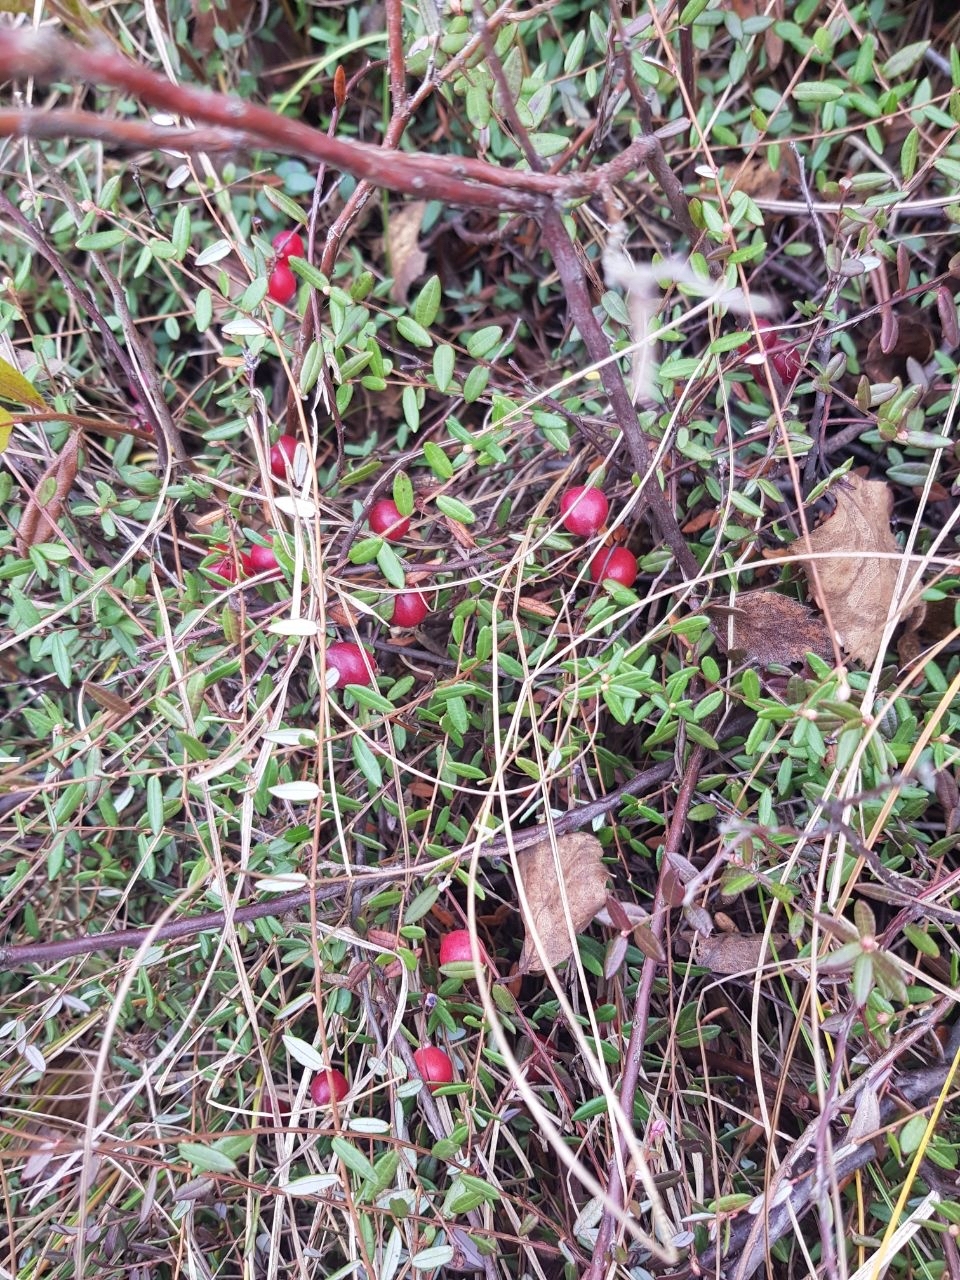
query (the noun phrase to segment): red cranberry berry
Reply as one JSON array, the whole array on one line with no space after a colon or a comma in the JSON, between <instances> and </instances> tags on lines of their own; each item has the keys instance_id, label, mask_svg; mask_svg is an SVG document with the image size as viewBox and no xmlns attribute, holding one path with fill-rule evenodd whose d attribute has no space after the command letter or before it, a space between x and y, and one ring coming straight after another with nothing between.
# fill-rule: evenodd
<instances>
[{"instance_id":1,"label":"red cranberry berry","mask_svg":"<svg viewBox=\"0 0 960 1280\"><path fill-rule=\"evenodd\" d=\"M337 1102L342 1101L349 1091L349 1084L343 1073L337 1069L329 1067L324 1071L319 1073L313 1077L310 1087L311 1098L316 1106L329 1106L332 1097Z\"/></svg>"},{"instance_id":2,"label":"red cranberry berry","mask_svg":"<svg viewBox=\"0 0 960 1280\"><path fill-rule=\"evenodd\" d=\"M426 599L419 591L402 592L394 598L393 611L391 622L392 626L404 628L412 628L420 625L430 612Z\"/></svg>"},{"instance_id":3,"label":"red cranberry berry","mask_svg":"<svg viewBox=\"0 0 960 1280\"><path fill-rule=\"evenodd\" d=\"M285 479L287 475L287 465L292 469L298 442L294 436L285 434L280 436L276 443L271 447L269 458L272 475L278 479Z\"/></svg>"},{"instance_id":4,"label":"red cranberry berry","mask_svg":"<svg viewBox=\"0 0 960 1280\"><path fill-rule=\"evenodd\" d=\"M453 1081L453 1065L447 1054L439 1048L432 1046L424 1046L414 1052L414 1060L421 1075L432 1093L438 1088Z\"/></svg>"},{"instance_id":5,"label":"red cranberry berry","mask_svg":"<svg viewBox=\"0 0 960 1280\"><path fill-rule=\"evenodd\" d=\"M280 305L288 305L296 295L298 285L296 277L285 260L279 260L268 277L267 296L274 302Z\"/></svg>"},{"instance_id":6,"label":"red cranberry berry","mask_svg":"<svg viewBox=\"0 0 960 1280\"><path fill-rule=\"evenodd\" d=\"M458 929L447 932L441 939L440 950L440 965L444 966L449 964L462 963L473 964L473 956L471 946L471 937L468 929ZM482 945L480 951L481 960L485 961Z\"/></svg>"},{"instance_id":7,"label":"red cranberry berry","mask_svg":"<svg viewBox=\"0 0 960 1280\"><path fill-rule=\"evenodd\" d=\"M252 544L247 555L253 573L260 573L277 571L279 567L275 553L272 547L259 544Z\"/></svg>"},{"instance_id":8,"label":"red cranberry berry","mask_svg":"<svg viewBox=\"0 0 960 1280\"><path fill-rule=\"evenodd\" d=\"M333 669L337 674L337 679L333 687L340 688L348 684L368 685L373 683L377 669L374 659L360 646L355 643L336 641L327 646L325 656L327 669Z\"/></svg>"},{"instance_id":9,"label":"red cranberry berry","mask_svg":"<svg viewBox=\"0 0 960 1280\"><path fill-rule=\"evenodd\" d=\"M392 499L381 499L374 504L369 513L369 524L372 531L390 541L396 541L405 536L410 527L410 518L402 516Z\"/></svg>"},{"instance_id":10,"label":"red cranberry berry","mask_svg":"<svg viewBox=\"0 0 960 1280\"><path fill-rule=\"evenodd\" d=\"M304 242L298 232L294 230L288 230L277 233L272 240L272 246L278 259L285 262L292 256L305 258Z\"/></svg>"},{"instance_id":11,"label":"red cranberry berry","mask_svg":"<svg viewBox=\"0 0 960 1280\"><path fill-rule=\"evenodd\" d=\"M609 503L602 491L594 487L576 486L567 490L560 498L560 509L563 516L563 525L570 533L584 537L592 536L602 527L606 520L609 509Z\"/></svg>"},{"instance_id":12,"label":"red cranberry berry","mask_svg":"<svg viewBox=\"0 0 960 1280\"><path fill-rule=\"evenodd\" d=\"M238 564L240 576L246 576L253 571L252 561L249 555L239 551L236 559L227 544L219 544L212 549L224 553L223 558L209 566L210 571L231 582L236 582L238 574Z\"/></svg>"},{"instance_id":13,"label":"red cranberry berry","mask_svg":"<svg viewBox=\"0 0 960 1280\"><path fill-rule=\"evenodd\" d=\"M635 582L639 572L637 560L625 547L602 548L590 561L589 570L593 582L612 580L626 587L630 587Z\"/></svg>"}]
</instances>

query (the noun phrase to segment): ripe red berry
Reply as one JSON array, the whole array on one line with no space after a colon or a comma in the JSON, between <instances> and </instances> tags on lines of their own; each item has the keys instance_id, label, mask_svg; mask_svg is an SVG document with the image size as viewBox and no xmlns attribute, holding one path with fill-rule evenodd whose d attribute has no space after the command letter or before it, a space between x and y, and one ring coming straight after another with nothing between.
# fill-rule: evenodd
<instances>
[{"instance_id":1,"label":"ripe red berry","mask_svg":"<svg viewBox=\"0 0 960 1280\"><path fill-rule=\"evenodd\" d=\"M763 349L771 366L782 383L790 386L802 369L802 360L799 352L796 348L783 342L777 330L764 323L759 323L758 330ZM750 366L757 384L763 391L767 389L765 376L762 363ZM742 344L740 350L748 352L752 351L755 344L751 339Z\"/></svg>"},{"instance_id":2,"label":"ripe red berry","mask_svg":"<svg viewBox=\"0 0 960 1280\"><path fill-rule=\"evenodd\" d=\"M624 547L602 548L590 561L589 570L592 581L599 582L610 579L626 587L632 586L638 575L639 570L636 558Z\"/></svg>"},{"instance_id":3,"label":"ripe red berry","mask_svg":"<svg viewBox=\"0 0 960 1280\"><path fill-rule=\"evenodd\" d=\"M316 1106L329 1106L332 1097L339 1103L349 1093L349 1084L343 1073L337 1069L329 1067L324 1071L319 1073L313 1077L310 1087L311 1098Z\"/></svg>"},{"instance_id":4,"label":"ripe red berry","mask_svg":"<svg viewBox=\"0 0 960 1280\"><path fill-rule=\"evenodd\" d=\"M560 505L564 527L571 533L579 536L588 537L596 533L605 523L609 509L609 503L602 491L594 487L576 486L569 489L561 496Z\"/></svg>"},{"instance_id":5,"label":"ripe red berry","mask_svg":"<svg viewBox=\"0 0 960 1280\"><path fill-rule=\"evenodd\" d=\"M294 230L288 230L277 233L272 240L272 246L278 259L285 262L292 256L305 258L304 242L298 232Z\"/></svg>"},{"instance_id":6,"label":"ripe red berry","mask_svg":"<svg viewBox=\"0 0 960 1280\"><path fill-rule=\"evenodd\" d=\"M420 1074L433 1093L442 1085L452 1082L453 1078L453 1065L447 1054L439 1048L432 1046L425 1046L415 1051L413 1057Z\"/></svg>"},{"instance_id":7,"label":"ripe red berry","mask_svg":"<svg viewBox=\"0 0 960 1280\"><path fill-rule=\"evenodd\" d=\"M209 566L211 572L215 573L230 582L236 582L238 574L238 562L241 576L249 575L253 570L250 556L240 551L236 559L227 544L217 544L213 550L225 553L222 559Z\"/></svg>"},{"instance_id":8,"label":"ripe red berry","mask_svg":"<svg viewBox=\"0 0 960 1280\"><path fill-rule=\"evenodd\" d=\"M296 452L298 441L293 435L282 435L271 448L269 458L271 471L274 477L280 479L285 479L287 474L287 464L292 469L294 457Z\"/></svg>"},{"instance_id":9,"label":"ripe red berry","mask_svg":"<svg viewBox=\"0 0 960 1280\"><path fill-rule=\"evenodd\" d=\"M340 688L348 684L367 685L373 683L377 669L374 659L360 646L353 643L336 641L327 646L325 655L327 669L333 669L337 674L337 679L333 687Z\"/></svg>"},{"instance_id":10,"label":"ripe red berry","mask_svg":"<svg viewBox=\"0 0 960 1280\"><path fill-rule=\"evenodd\" d=\"M253 573L261 573L275 571L279 569L278 561L272 547L259 544L252 544L247 555Z\"/></svg>"},{"instance_id":11,"label":"ripe red berry","mask_svg":"<svg viewBox=\"0 0 960 1280\"><path fill-rule=\"evenodd\" d=\"M440 966L456 963L473 963L470 933L468 929L457 929L447 933L441 938L440 951ZM483 949L481 945L480 952L481 960L485 959Z\"/></svg>"},{"instance_id":12,"label":"ripe red berry","mask_svg":"<svg viewBox=\"0 0 960 1280\"><path fill-rule=\"evenodd\" d=\"M389 541L396 541L405 536L410 527L410 518L401 515L395 503L390 499L382 499L375 503L369 512L369 524L372 531L382 536Z\"/></svg>"},{"instance_id":13,"label":"ripe red berry","mask_svg":"<svg viewBox=\"0 0 960 1280\"><path fill-rule=\"evenodd\" d=\"M288 305L296 295L298 286L296 277L285 260L280 260L274 267L268 279L267 296L274 302L280 305Z\"/></svg>"},{"instance_id":14,"label":"ripe red berry","mask_svg":"<svg viewBox=\"0 0 960 1280\"><path fill-rule=\"evenodd\" d=\"M393 612L390 625L397 627L412 628L420 625L430 612L426 599L420 592L412 591L398 594L394 599Z\"/></svg>"}]
</instances>

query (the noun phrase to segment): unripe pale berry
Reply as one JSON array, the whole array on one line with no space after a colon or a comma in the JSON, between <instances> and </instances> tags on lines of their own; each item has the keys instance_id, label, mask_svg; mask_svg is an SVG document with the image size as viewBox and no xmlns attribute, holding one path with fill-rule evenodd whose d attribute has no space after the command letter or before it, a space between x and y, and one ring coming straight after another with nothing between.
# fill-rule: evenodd
<instances>
[{"instance_id":1,"label":"unripe pale berry","mask_svg":"<svg viewBox=\"0 0 960 1280\"><path fill-rule=\"evenodd\" d=\"M327 646L325 655L326 667L337 672L337 680L333 687L340 688L348 684L367 685L373 683L377 668L372 656L356 643L336 641Z\"/></svg>"},{"instance_id":2,"label":"unripe pale berry","mask_svg":"<svg viewBox=\"0 0 960 1280\"><path fill-rule=\"evenodd\" d=\"M430 612L426 599L420 592L412 591L398 594L394 599L393 612L391 619L391 626L406 628L412 628L420 625Z\"/></svg>"},{"instance_id":3,"label":"unripe pale berry","mask_svg":"<svg viewBox=\"0 0 960 1280\"><path fill-rule=\"evenodd\" d=\"M274 302L280 305L288 305L296 295L298 285L296 277L285 260L279 260L268 277L267 296Z\"/></svg>"},{"instance_id":4,"label":"unripe pale berry","mask_svg":"<svg viewBox=\"0 0 960 1280\"><path fill-rule=\"evenodd\" d=\"M392 499L381 499L374 504L369 513L369 524L372 531L390 541L396 541L405 536L410 527L410 518L402 516Z\"/></svg>"},{"instance_id":5,"label":"unripe pale berry","mask_svg":"<svg viewBox=\"0 0 960 1280\"><path fill-rule=\"evenodd\" d=\"M424 1046L414 1052L414 1060L421 1075L432 1093L438 1088L453 1081L453 1065L447 1054L439 1048L432 1046Z\"/></svg>"},{"instance_id":6,"label":"unripe pale berry","mask_svg":"<svg viewBox=\"0 0 960 1280\"><path fill-rule=\"evenodd\" d=\"M599 582L610 579L626 587L632 586L638 575L638 564L636 558L625 547L602 548L590 561L589 572L593 582Z\"/></svg>"},{"instance_id":7,"label":"unripe pale berry","mask_svg":"<svg viewBox=\"0 0 960 1280\"><path fill-rule=\"evenodd\" d=\"M592 536L605 524L609 509L609 503L602 491L594 487L576 486L567 490L560 498L560 509L563 516L562 524L570 533L585 537Z\"/></svg>"},{"instance_id":8,"label":"unripe pale berry","mask_svg":"<svg viewBox=\"0 0 960 1280\"><path fill-rule=\"evenodd\" d=\"M272 246L278 259L284 262L292 256L305 258L304 242L298 232L294 230L288 230L277 233L272 240Z\"/></svg>"},{"instance_id":9,"label":"unripe pale berry","mask_svg":"<svg viewBox=\"0 0 960 1280\"><path fill-rule=\"evenodd\" d=\"M343 1073L335 1068L329 1067L324 1071L319 1073L313 1077L310 1087L311 1098L316 1106L329 1106L332 1097L339 1103L349 1093L349 1084Z\"/></svg>"},{"instance_id":10,"label":"unripe pale berry","mask_svg":"<svg viewBox=\"0 0 960 1280\"><path fill-rule=\"evenodd\" d=\"M271 471L274 477L280 479L286 479L288 463L292 471L293 462L298 442L294 436L285 434L281 436L271 448L269 458Z\"/></svg>"}]
</instances>

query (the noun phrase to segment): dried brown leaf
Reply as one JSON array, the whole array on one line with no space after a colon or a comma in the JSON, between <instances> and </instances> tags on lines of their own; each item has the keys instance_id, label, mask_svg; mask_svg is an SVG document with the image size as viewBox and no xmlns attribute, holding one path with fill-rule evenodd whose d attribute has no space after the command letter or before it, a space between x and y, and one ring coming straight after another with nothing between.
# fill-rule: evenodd
<instances>
[{"instance_id":1,"label":"dried brown leaf","mask_svg":"<svg viewBox=\"0 0 960 1280\"><path fill-rule=\"evenodd\" d=\"M554 845L549 839L544 839L519 856L519 866L530 915L524 913L527 932L519 965L520 972L543 972L545 959L555 966L572 955L575 934L583 930L607 903L607 872L602 862L602 847L595 837L587 833L575 832L558 837ZM568 923L561 894L560 875L563 881L572 928ZM542 948L540 952L531 931L531 923L535 926Z\"/></svg>"},{"instance_id":2,"label":"dried brown leaf","mask_svg":"<svg viewBox=\"0 0 960 1280\"><path fill-rule=\"evenodd\" d=\"M411 285L423 272L427 263L427 255L420 249L418 239L421 225L426 207L426 201L414 201L406 204L397 211L390 214L385 241L390 267L393 277L390 293L392 300L401 305L405 303Z\"/></svg>"},{"instance_id":3,"label":"dried brown leaf","mask_svg":"<svg viewBox=\"0 0 960 1280\"><path fill-rule=\"evenodd\" d=\"M833 650L826 623L803 604L770 589L737 594L733 608L718 605L709 607L713 628L721 647L764 666L775 664L787 665L802 660L809 651L827 659Z\"/></svg>"},{"instance_id":4,"label":"dried brown leaf","mask_svg":"<svg viewBox=\"0 0 960 1280\"><path fill-rule=\"evenodd\" d=\"M787 933L772 934L767 948L764 934L718 933L708 938L700 937L697 944L696 963L705 967L715 974L730 976L751 974L765 963L795 955L795 949Z\"/></svg>"},{"instance_id":5,"label":"dried brown leaf","mask_svg":"<svg viewBox=\"0 0 960 1280\"><path fill-rule=\"evenodd\" d=\"M17 530L17 547L20 555L25 555L31 546L56 539L59 532L57 523L76 476L78 461L78 441L76 435L71 435L58 456L39 480L22 513Z\"/></svg>"},{"instance_id":6,"label":"dried brown leaf","mask_svg":"<svg viewBox=\"0 0 960 1280\"><path fill-rule=\"evenodd\" d=\"M843 646L850 656L869 666L876 657L892 604L902 553L889 527L894 495L885 481L869 480L851 472L836 487L837 509L809 535L809 551L817 555L831 554L831 559L801 560L813 596L828 614ZM913 601L904 612L905 617L911 614L919 601ZM793 545L796 551L804 551L803 538Z\"/></svg>"}]
</instances>

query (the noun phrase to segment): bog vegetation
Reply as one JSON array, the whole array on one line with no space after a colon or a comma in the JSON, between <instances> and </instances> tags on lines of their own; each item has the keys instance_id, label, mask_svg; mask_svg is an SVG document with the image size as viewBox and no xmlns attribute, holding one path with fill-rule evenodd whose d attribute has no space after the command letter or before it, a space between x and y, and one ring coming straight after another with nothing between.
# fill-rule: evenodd
<instances>
[{"instance_id":1,"label":"bog vegetation","mask_svg":"<svg viewBox=\"0 0 960 1280\"><path fill-rule=\"evenodd\" d=\"M0 1274L25 1280L109 1277L512 1278L946 1277L960 1275L958 935L960 568L957 551L960 156L960 21L952 4L889 0L653 0L249 5L232 0L64 5L46 0L0 18L0 224L0 897Z\"/></svg>"}]
</instances>

